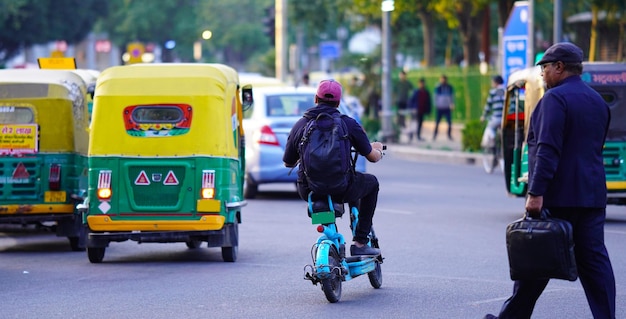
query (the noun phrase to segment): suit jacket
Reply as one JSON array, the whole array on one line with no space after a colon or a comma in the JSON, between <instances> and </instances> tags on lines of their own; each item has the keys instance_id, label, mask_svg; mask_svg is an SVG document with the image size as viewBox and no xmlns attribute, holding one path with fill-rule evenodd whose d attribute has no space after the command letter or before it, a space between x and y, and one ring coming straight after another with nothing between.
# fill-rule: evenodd
<instances>
[{"instance_id":1,"label":"suit jacket","mask_svg":"<svg viewBox=\"0 0 626 319\"><path fill-rule=\"evenodd\" d=\"M600 95L581 80L580 76L570 76L544 94L532 114L527 138L529 155L529 194L543 196L544 207L606 207L607 188L603 163L602 152L610 120L610 110Z\"/></svg>"}]
</instances>

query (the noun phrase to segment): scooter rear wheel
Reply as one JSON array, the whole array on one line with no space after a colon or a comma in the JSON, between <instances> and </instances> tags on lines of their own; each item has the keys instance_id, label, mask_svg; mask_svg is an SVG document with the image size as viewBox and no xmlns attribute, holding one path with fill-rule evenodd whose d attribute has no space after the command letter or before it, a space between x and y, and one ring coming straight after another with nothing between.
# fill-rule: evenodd
<instances>
[{"instance_id":1,"label":"scooter rear wheel","mask_svg":"<svg viewBox=\"0 0 626 319\"><path fill-rule=\"evenodd\" d=\"M341 297L342 287L342 280L341 275L339 270L341 266L340 262L340 258L338 253L335 248L330 249L328 258L331 269L331 273L329 277L321 280L322 289L327 299L331 303L335 303L339 301Z\"/></svg>"}]
</instances>

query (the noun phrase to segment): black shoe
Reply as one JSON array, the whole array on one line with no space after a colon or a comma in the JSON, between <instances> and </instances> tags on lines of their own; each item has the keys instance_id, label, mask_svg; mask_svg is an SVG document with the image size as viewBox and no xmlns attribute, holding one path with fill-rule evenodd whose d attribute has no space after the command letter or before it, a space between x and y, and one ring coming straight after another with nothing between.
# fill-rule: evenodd
<instances>
[{"instance_id":1,"label":"black shoe","mask_svg":"<svg viewBox=\"0 0 626 319\"><path fill-rule=\"evenodd\" d=\"M498 319L498 317L491 314L488 314L484 316L483 319Z\"/></svg>"},{"instance_id":2,"label":"black shoe","mask_svg":"<svg viewBox=\"0 0 626 319\"><path fill-rule=\"evenodd\" d=\"M377 256L375 255L380 255L380 250L372 247L368 245L365 245L361 247L359 247L355 245L351 245L350 250L351 256L368 255Z\"/></svg>"},{"instance_id":3,"label":"black shoe","mask_svg":"<svg viewBox=\"0 0 626 319\"><path fill-rule=\"evenodd\" d=\"M448 136L448 138L450 141L454 141L453 140L452 136Z\"/></svg>"},{"instance_id":4,"label":"black shoe","mask_svg":"<svg viewBox=\"0 0 626 319\"><path fill-rule=\"evenodd\" d=\"M417 140L420 141L424 141L424 139L420 137L417 137Z\"/></svg>"}]
</instances>

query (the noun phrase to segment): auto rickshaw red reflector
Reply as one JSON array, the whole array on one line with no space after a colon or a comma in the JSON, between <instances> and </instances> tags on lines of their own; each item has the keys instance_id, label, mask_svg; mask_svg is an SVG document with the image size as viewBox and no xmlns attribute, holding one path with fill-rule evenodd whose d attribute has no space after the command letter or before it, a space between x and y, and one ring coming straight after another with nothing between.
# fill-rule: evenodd
<instances>
[{"instance_id":1,"label":"auto rickshaw red reflector","mask_svg":"<svg viewBox=\"0 0 626 319\"><path fill-rule=\"evenodd\" d=\"M257 141L260 144L272 145L279 146L279 144L278 139L273 131L269 126L266 125L261 128L259 137Z\"/></svg>"},{"instance_id":2,"label":"auto rickshaw red reflector","mask_svg":"<svg viewBox=\"0 0 626 319\"><path fill-rule=\"evenodd\" d=\"M99 199L110 199L112 195L111 185L111 181L112 171L110 170L103 170L99 172L98 178L98 182L97 195Z\"/></svg>"},{"instance_id":3,"label":"auto rickshaw red reflector","mask_svg":"<svg viewBox=\"0 0 626 319\"><path fill-rule=\"evenodd\" d=\"M22 162L20 162L13 171L12 176L13 179L26 179L30 177L30 175L27 170L25 166Z\"/></svg>"},{"instance_id":4,"label":"auto rickshaw red reflector","mask_svg":"<svg viewBox=\"0 0 626 319\"><path fill-rule=\"evenodd\" d=\"M61 166L58 164L52 164L50 165L49 174L49 189L55 191L56 191L60 190L61 186Z\"/></svg>"},{"instance_id":5,"label":"auto rickshaw red reflector","mask_svg":"<svg viewBox=\"0 0 626 319\"><path fill-rule=\"evenodd\" d=\"M317 231L320 233L322 233L324 230L324 226L322 225L318 225L317 227Z\"/></svg>"}]
</instances>

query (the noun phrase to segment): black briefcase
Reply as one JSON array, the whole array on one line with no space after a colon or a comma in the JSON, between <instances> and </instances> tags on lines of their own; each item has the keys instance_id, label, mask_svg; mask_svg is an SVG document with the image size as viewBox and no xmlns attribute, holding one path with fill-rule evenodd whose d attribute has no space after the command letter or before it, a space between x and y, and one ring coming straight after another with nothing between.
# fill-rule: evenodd
<instances>
[{"instance_id":1,"label":"black briefcase","mask_svg":"<svg viewBox=\"0 0 626 319\"><path fill-rule=\"evenodd\" d=\"M511 280L563 279L575 282L578 276L574 254L574 247L572 227L568 221L550 217L548 211L543 210L540 218L530 218L527 212L524 217L509 224L506 230L506 240L510 271Z\"/></svg>"}]
</instances>

